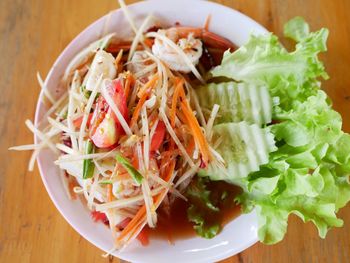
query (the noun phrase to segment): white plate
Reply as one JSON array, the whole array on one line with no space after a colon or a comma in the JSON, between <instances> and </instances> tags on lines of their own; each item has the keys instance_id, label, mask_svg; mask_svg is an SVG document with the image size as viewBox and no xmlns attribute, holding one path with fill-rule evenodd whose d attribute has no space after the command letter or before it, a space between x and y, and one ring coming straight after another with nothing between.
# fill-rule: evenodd
<instances>
[{"instance_id":1,"label":"white plate","mask_svg":"<svg viewBox=\"0 0 350 263\"><path fill-rule=\"evenodd\" d=\"M193 263L217 261L238 253L252 245L257 241L257 222L255 212L240 216L228 224L219 235L212 239L208 240L197 237L178 241L173 245L169 245L166 241L158 240L151 240L150 246L144 247L140 246L138 242L134 242L125 250L121 253L112 253L118 257L133 262L150 262L154 263L161 262L189 262ZM214 3L203 1L178 0L174 1L158 1L140 2L129 6L130 13L139 21L148 14L152 13L162 21L168 24L179 22L183 25L201 27L208 15L212 15L210 30L229 39L239 46L245 43L251 33L260 34L267 32L264 28L246 16L236 11ZM113 241L109 231L103 224L93 222L87 209L78 201L70 201L66 195L58 175L59 170L53 163L55 157L50 151L43 151L38 158L39 168L43 182L52 200L57 208L70 225L87 240L102 250L107 251L112 247ZM115 10L109 15L102 17L87 28L74 39L60 55L51 69L46 80L47 87L52 91L56 90L59 86L60 80L65 68L74 55L79 51L98 38L107 28L108 32L116 31L123 35L129 32L129 27L121 10ZM43 94L39 96L35 120L36 125L46 110L42 102ZM39 138L35 138L36 143Z\"/></svg>"}]
</instances>

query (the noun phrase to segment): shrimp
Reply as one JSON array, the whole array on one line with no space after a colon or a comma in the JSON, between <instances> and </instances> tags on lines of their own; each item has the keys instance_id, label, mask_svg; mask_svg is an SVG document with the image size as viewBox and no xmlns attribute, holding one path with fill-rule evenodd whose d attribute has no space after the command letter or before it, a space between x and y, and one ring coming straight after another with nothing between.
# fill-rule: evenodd
<instances>
[{"instance_id":1,"label":"shrimp","mask_svg":"<svg viewBox=\"0 0 350 263\"><path fill-rule=\"evenodd\" d=\"M127 69L137 77L137 78L146 76L146 77L155 73L156 69L156 65L153 60L151 60L147 53L144 51L136 51L132 57L131 62L127 65Z\"/></svg>"},{"instance_id":2,"label":"shrimp","mask_svg":"<svg viewBox=\"0 0 350 263\"><path fill-rule=\"evenodd\" d=\"M225 50L234 48L234 45L228 40L202 28L182 27L174 27L164 30L160 28L157 33L165 36L174 42L184 53L193 65L197 65L203 52L203 44ZM156 38L152 47L153 54L160 58L169 68L176 71L180 71L186 73L190 73L191 69L182 56L171 47L160 39Z\"/></svg>"},{"instance_id":3,"label":"shrimp","mask_svg":"<svg viewBox=\"0 0 350 263\"><path fill-rule=\"evenodd\" d=\"M166 30L159 30L158 33L164 35L174 42L184 53L193 65L197 65L201 56L203 51L202 46L202 42L198 39L194 38L193 34L188 34L187 37L181 38L178 32L177 28L173 28ZM191 71L191 69L182 56L178 53L171 47L160 39L156 38L153 46L152 47L152 53L163 61L170 69L187 73Z\"/></svg>"}]
</instances>

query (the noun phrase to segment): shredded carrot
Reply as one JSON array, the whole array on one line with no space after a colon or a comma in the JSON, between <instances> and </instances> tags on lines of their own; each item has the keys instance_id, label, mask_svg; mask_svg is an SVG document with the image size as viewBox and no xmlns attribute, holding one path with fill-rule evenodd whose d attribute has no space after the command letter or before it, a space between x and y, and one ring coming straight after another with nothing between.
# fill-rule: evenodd
<instances>
[{"instance_id":1,"label":"shredded carrot","mask_svg":"<svg viewBox=\"0 0 350 263\"><path fill-rule=\"evenodd\" d=\"M107 187L107 201L109 202L113 201L113 197L112 186L113 186L112 184L108 184Z\"/></svg>"},{"instance_id":2,"label":"shredded carrot","mask_svg":"<svg viewBox=\"0 0 350 263\"><path fill-rule=\"evenodd\" d=\"M176 96L182 100L186 100L187 101L184 90L184 86L182 85L177 85L175 92L174 90L173 99ZM186 123L186 119L182 112L180 111L175 111L175 116L176 114L182 123ZM175 119L171 114L170 117L171 118L173 117ZM174 103L175 102L172 102L172 107ZM172 111L169 112L172 114Z\"/></svg>"},{"instance_id":3,"label":"shredded carrot","mask_svg":"<svg viewBox=\"0 0 350 263\"><path fill-rule=\"evenodd\" d=\"M146 209L145 205L143 205L136 214L133 218L128 224L122 231L118 237L116 241L118 243L133 230L134 227L138 225L142 218L144 218L146 214Z\"/></svg>"},{"instance_id":4,"label":"shredded carrot","mask_svg":"<svg viewBox=\"0 0 350 263\"><path fill-rule=\"evenodd\" d=\"M186 123L186 119L184 115L181 111L177 111L176 114L179 119L182 123Z\"/></svg>"},{"instance_id":5,"label":"shredded carrot","mask_svg":"<svg viewBox=\"0 0 350 263\"><path fill-rule=\"evenodd\" d=\"M132 158L131 162L134 168L135 167L137 169L139 169L139 161L137 151L138 150L134 149Z\"/></svg>"},{"instance_id":6,"label":"shredded carrot","mask_svg":"<svg viewBox=\"0 0 350 263\"><path fill-rule=\"evenodd\" d=\"M120 172L122 173L118 173L116 177L118 181L119 180L124 180L131 179L131 178L128 172Z\"/></svg>"},{"instance_id":7,"label":"shredded carrot","mask_svg":"<svg viewBox=\"0 0 350 263\"><path fill-rule=\"evenodd\" d=\"M115 65L117 68L119 64L123 55L123 49L121 49L118 54L116 58L115 59Z\"/></svg>"},{"instance_id":8,"label":"shredded carrot","mask_svg":"<svg viewBox=\"0 0 350 263\"><path fill-rule=\"evenodd\" d=\"M144 94L145 93L147 93L148 89L153 86L154 86L155 82L157 81L159 77L158 74L155 74L140 90L137 94L137 95L140 99Z\"/></svg>"},{"instance_id":9,"label":"shredded carrot","mask_svg":"<svg viewBox=\"0 0 350 263\"><path fill-rule=\"evenodd\" d=\"M174 159L169 166L169 170L168 168L166 175L165 173L165 176L162 176L163 180L166 180L164 181L169 182L170 179L174 171L176 162Z\"/></svg>"},{"instance_id":10,"label":"shredded carrot","mask_svg":"<svg viewBox=\"0 0 350 263\"><path fill-rule=\"evenodd\" d=\"M144 228L142 227L145 226L146 220L146 215L143 219L142 221L141 219L131 231L132 232L128 233L129 235L127 239L126 238L126 243L129 242L130 239L134 237L138 232L138 235L142 232ZM138 237L139 236L135 237L138 238Z\"/></svg>"},{"instance_id":11,"label":"shredded carrot","mask_svg":"<svg viewBox=\"0 0 350 263\"><path fill-rule=\"evenodd\" d=\"M181 108L186 118L187 122L190 127L192 131L192 134L194 138L197 142L201 153L203 161L206 165L211 157L209 149L209 146L200 128L200 126L197 120L194 115L192 110L186 101L182 101L180 102Z\"/></svg>"},{"instance_id":12,"label":"shredded carrot","mask_svg":"<svg viewBox=\"0 0 350 263\"><path fill-rule=\"evenodd\" d=\"M145 205L143 205L136 214L133 218L123 230L119 236L118 237L116 241L118 243L124 238L128 235L130 234L130 237L138 231L137 226L140 226L145 219L146 221L146 209ZM172 160L169 166L169 169L166 169L164 173L161 173L161 178L167 182L169 181L174 171L176 162L175 160ZM155 204L157 208L159 205L166 193L165 189L162 193L160 193L154 197L152 198ZM168 151L169 155L167 155L167 158L162 158L162 163L164 163L166 159L170 158L171 154L171 153L174 149L175 145L173 141L174 140L171 140Z\"/></svg>"},{"instance_id":13,"label":"shredded carrot","mask_svg":"<svg viewBox=\"0 0 350 263\"><path fill-rule=\"evenodd\" d=\"M130 72L129 74L127 74L125 85L124 92L126 100L127 100L130 93L132 83L134 82L134 78Z\"/></svg>"},{"instance_id":14,"label":"shredded carrot","mask_svg":"<svg viewBox=\"0 0 350 263\"><path fill-rule=\"evenodd\" d=\"M121 65L119 65L121 61L123 54L123 49L121 49L118 54L116 58L114 64L115 62L115 67L118 73L118 74L122 71L122 67L119 66Z\"/></svg>"},{"instance_id":15,"label":"shredded carrot","mask_svg":"<svg viewBox=\"0 0 350 263\"><path fill-rule=\"evenodd\" d=\"M140 114L141 109L144 103L148 97L150 90L156 85L154 85L159 76L156 75L144 85L148 87L146 88L142 94L142 95L137 104L133 113L130 123L130 127L132 127L135 125Z\"/></svg>"},{"instance_id":16,"label":"shredded carrot","mask_svg":"<svg viewBox=\"0 0 350 263\"><path fill-rule=\"evenodd\" d=\"M172 99L172 103L170 113L170 122L172 127L175 127L175 121L177 105L177 101L179 96L180 91L184 83L183 79L180 79L180 81L177 77L176 81L177 83L175 87L174 93Z\"/></svg>"},{"instance_id":17,"label":"shredded carrot","mask_svg":"<svg viewBox=\"0 0 350 263\"><path fill-rule=\"evenodd\" d=\"M154 40L149 38L145 38L144 41L144 45L145 43L147 47L148 46L150 48L153 46L154 42Z\"/></svg>"},{"instance_id":18,"label":"shredded carrot","mask_svg":"<svg viewBox=\"0 0 350 263\"><path fill-rule=\"evenodd\" d=\"M148 93L143 93L145 94L141 97L136 106L130 122L130 127L133 127L135 125L140 114L141 109L146 100L148 96Z\"/></svg>"},{"instance_id":19,"label":"shredded carrot","mask_svg":"<svg viewBox=\"0 0 350 263\"><path fill-rule=\"evenodd\" d=\"M184 88L185 87L181 86L179 88L179 97L181 97L181 99L186 101L187 102L186 96L185 93Z\"/></svg>"},{"instance_id":20,"label":"shredded carrot","mask_svg":"<svg viewBox=\"0 0 350 263\"><path fill-rule=\"evenodd\" d=\"M118 237L116 241L117 244L124 238L129 235L129 236L128 240L134 236L140 229L138 228L142 226L142 225L146 219L146 209L145 205L143 205L136 214L133 218L128 224L122 231ZM169 166L169 168L163 177L163 179L167 182L169 181L174 171L176 162L175 163L175 159ZM156 207L158 207L163 199L167 192L168 191L164 190L163 191L154 197L153 198Z\"/></svg>"},{"instance_id":21,"label":"shredded carrot","mask_svg":"<svg viewBox=\"0 0 350 263\"><path fill-rule=\"evenodd\" d=\"M184 116L189 126L192 131L192 134L195 140L196 140L202 155L202 160L206 165L211 157L211 156L208 143L205 138L202 132L199 124L198 121L194 115L192 110L188 102L183 88L182 87L179 91L181 109Z\"/></svg>"},{"instance_id":22,"label":"shredded carrot","mask_svg":"<svg viewBox=\"0 0 350 263\"><path fill-rule=\"evenodd\" d=\"M186 149L187 153L191 156L193 155L193 153L195 145L195 141L193 137L192 137Z\"/></svg>"}]
</instances>

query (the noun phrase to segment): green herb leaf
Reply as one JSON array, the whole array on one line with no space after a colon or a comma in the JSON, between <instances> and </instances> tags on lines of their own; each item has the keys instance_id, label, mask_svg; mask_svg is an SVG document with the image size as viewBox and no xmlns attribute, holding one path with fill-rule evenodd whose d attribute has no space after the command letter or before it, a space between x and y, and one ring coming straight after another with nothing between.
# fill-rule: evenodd
<instances>
[{"instance_id":1,"label":"green herb leaf","mask_svg":"<svg viewBox=\"0 0 350 263\"><path fill-rule=\"evenodd\" d=\"M95 165L92 160L93 159L85 159L83 162L83 179L87 179L92 177L94 173ZM94 146L91 140L89 138L86 142L85 149L85 154L90 154L94 152Z\"/></svg>"},{"instance_id":2,"label":"green herb leaf","mask_svg":"<svg viewBox=\"0 0 350 263\"><path fill-rule=\"evenodd\" d=\"M99 184L104 185L108 184L112 184L114 183L110 180L106 180L102 181L99 181Z\"/></svg>"},{"instance_id":3,"label":"green herb leaf","mask_svg":"<svg viewBox=\"0 0 350 263\"><path fill-rule=\"evenodd\" d=\"M143 177L141 173L136 169L132 166L130 162L120 154L117 154L116 157L117 162L121 164L127 171L129 174L138 185L141 185L142 183Z\"/></svg>"},{"instance_id":4,"label":"green herb leaf","mask_svg":"<svg viewBox=\"0 0 350 263\"><path fill-rule=\"evenodd\" d=\"M81 91L88 100L90 96L92 92L93 91L87 90L85 85L84 85L80 87ZM96 97L98 97L97 95Z\"/></svg>"}]
</instances>

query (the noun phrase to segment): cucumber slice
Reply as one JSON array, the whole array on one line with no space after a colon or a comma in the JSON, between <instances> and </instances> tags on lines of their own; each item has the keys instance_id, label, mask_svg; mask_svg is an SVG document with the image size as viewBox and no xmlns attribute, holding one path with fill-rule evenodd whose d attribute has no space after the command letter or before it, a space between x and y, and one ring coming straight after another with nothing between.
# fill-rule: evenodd
<instances>
[{"instance_id":1,"label":"cucumber slice","mask_svg":"<svg viewBox=\"0 0 350 263\"><path fill-rule=\"evenodd\" d=\"M196 93L206 119L208 119L214 104L220 105L219 112L215 124L230 122L236 122L245 121L251 124L255 123L259 125L270 123L272 114L272 101L267 87L252 85L244 83L227 82L218 84L212 83L196 89Z\"/></svg>"},{"instance_id":2,"label":"cucumber slice","mask_svg":"<svg viewBox=\"0 0 350 263\"><path fill-rule=\"evenodd\" d=\"M210 163L206 169L201 169L198 174L201 176L209 176L211 180L224 180L242 186L242 179L246 177L249 173L259 170L260 165L268 163L269 159L269 153L273 151L277 150L273 135L268 128L261 128L256 124L251 125L247 122L241 122L237 123L226 123L213 126L213 139L214 145L217 140L222 141L215 149L222 157L226 161L225 165L219 165L215 161Z\"/></svg>"}]
</instances>

